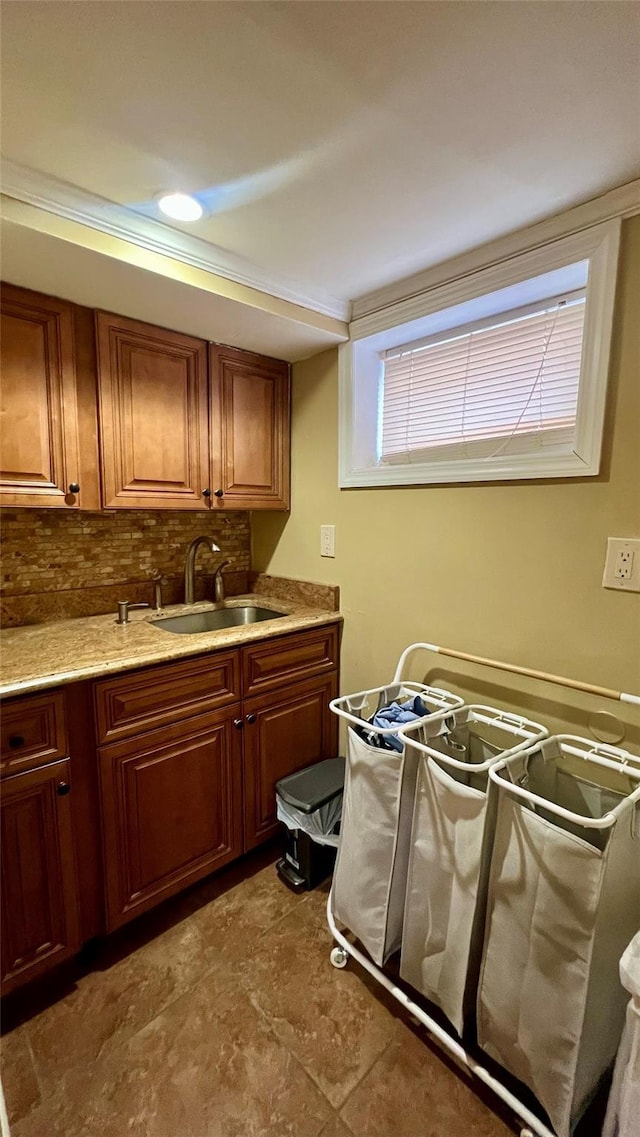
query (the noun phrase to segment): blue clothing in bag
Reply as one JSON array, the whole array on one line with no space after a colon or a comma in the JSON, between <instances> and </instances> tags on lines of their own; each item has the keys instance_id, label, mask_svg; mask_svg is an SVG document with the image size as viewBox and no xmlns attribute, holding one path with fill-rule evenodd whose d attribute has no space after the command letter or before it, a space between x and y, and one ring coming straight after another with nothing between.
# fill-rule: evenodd
<instances>
[{"instance_id":1,"label":"blue clothing in bag","mask_svg":"<svg viewBox=\"0 0 640 1137\"><path fill-rule=\"evenodd\" d=\"M393 702L387 706L379 709L370 721L374 727L381 728L397 727L424 717L430 713L418 694L417 695L403 703ZM369 743L387 749L393 749L401 753L403 749L403 745L394 734L380 735L373 732L363 732Z\"/></svg>"}]
</instances>

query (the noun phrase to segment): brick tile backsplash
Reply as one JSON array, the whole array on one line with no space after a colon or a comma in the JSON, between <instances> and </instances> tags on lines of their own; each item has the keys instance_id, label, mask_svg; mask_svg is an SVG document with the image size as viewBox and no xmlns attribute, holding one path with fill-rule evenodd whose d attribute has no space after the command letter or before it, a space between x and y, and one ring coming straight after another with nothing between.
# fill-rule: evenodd
<instances>
[{"instance_id":1,"label":"brick tile backsplash","mask_svg":"<svg viewBox=\"0 0 640 1137\"><path fill-rule=\"evenodd\" d=\"M240 586L250 567L250 513L233 513L118 511L98 513L24 509L2 509L0 516L2 567L1 584L3 623L13 625L108 611L112 605L112 589L127 585L131 600L149 592L151 578L158 570L169 579L168 592L173 595L183 572L187 547L195 536L206 535L214 539L229 562L224 574ZM203 549L198 552L198 575L210 573L221 559Z\"/></svg>"}]
</instances>

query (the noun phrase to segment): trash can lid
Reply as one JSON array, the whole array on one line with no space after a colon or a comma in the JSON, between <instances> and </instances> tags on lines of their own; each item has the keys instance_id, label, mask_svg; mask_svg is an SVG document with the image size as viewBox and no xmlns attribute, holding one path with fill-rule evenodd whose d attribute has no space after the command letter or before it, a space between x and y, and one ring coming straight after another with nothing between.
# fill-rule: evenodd
<instances>
[{"instance_id":1,"label":"trash can lid","mask_svg":"<svg viewBox=\"0 0 640 1137\"><path fill-rule=\"evenodd\" d=\"M342 756L324 760L281 779L276 783L276 792L284 802L306 814L313 812L342 792L344 783L345 760Z\"/></svg>"}]
</instances>

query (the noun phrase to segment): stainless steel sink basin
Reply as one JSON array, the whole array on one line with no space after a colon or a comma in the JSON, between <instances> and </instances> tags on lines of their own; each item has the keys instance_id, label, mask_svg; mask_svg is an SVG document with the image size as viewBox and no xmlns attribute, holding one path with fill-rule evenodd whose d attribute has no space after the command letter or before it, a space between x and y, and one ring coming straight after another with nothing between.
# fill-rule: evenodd
<instances>
[{"instance_id":1,"label":"stainless steel sink basin","mask_svg":"<svg viewBox=\"0 0 640 1137\"><path fill-rule=\"evenodd\" d=\"M252 624L266 620L281 618L286 614L265 608L254 606L240 606L216 610L207 610L194 613L163 618L151 621L152 626L171 632L179 634L194 634Z\"/></svg>"}]
</instances>

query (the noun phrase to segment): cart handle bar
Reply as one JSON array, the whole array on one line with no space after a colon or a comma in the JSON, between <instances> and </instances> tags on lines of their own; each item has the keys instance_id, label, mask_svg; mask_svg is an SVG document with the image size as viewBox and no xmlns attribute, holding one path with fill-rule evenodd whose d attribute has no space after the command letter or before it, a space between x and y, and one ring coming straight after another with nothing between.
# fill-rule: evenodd
<instances>
[{"instance_id":1,"label":"cart handle bar","mask_svg":"<svg viewBox=\"0 0 640 1137\"><path fill-rule=\"evenodd\" d=\"M622 692L553 674L467 653L425 642L419 642L408 646L399 658L393 682L398 682L408 658L415 650L422 649L461 660L494 668L552 683L607 698L640 706L640 695Z\"/></svg>"}]
</instances>

